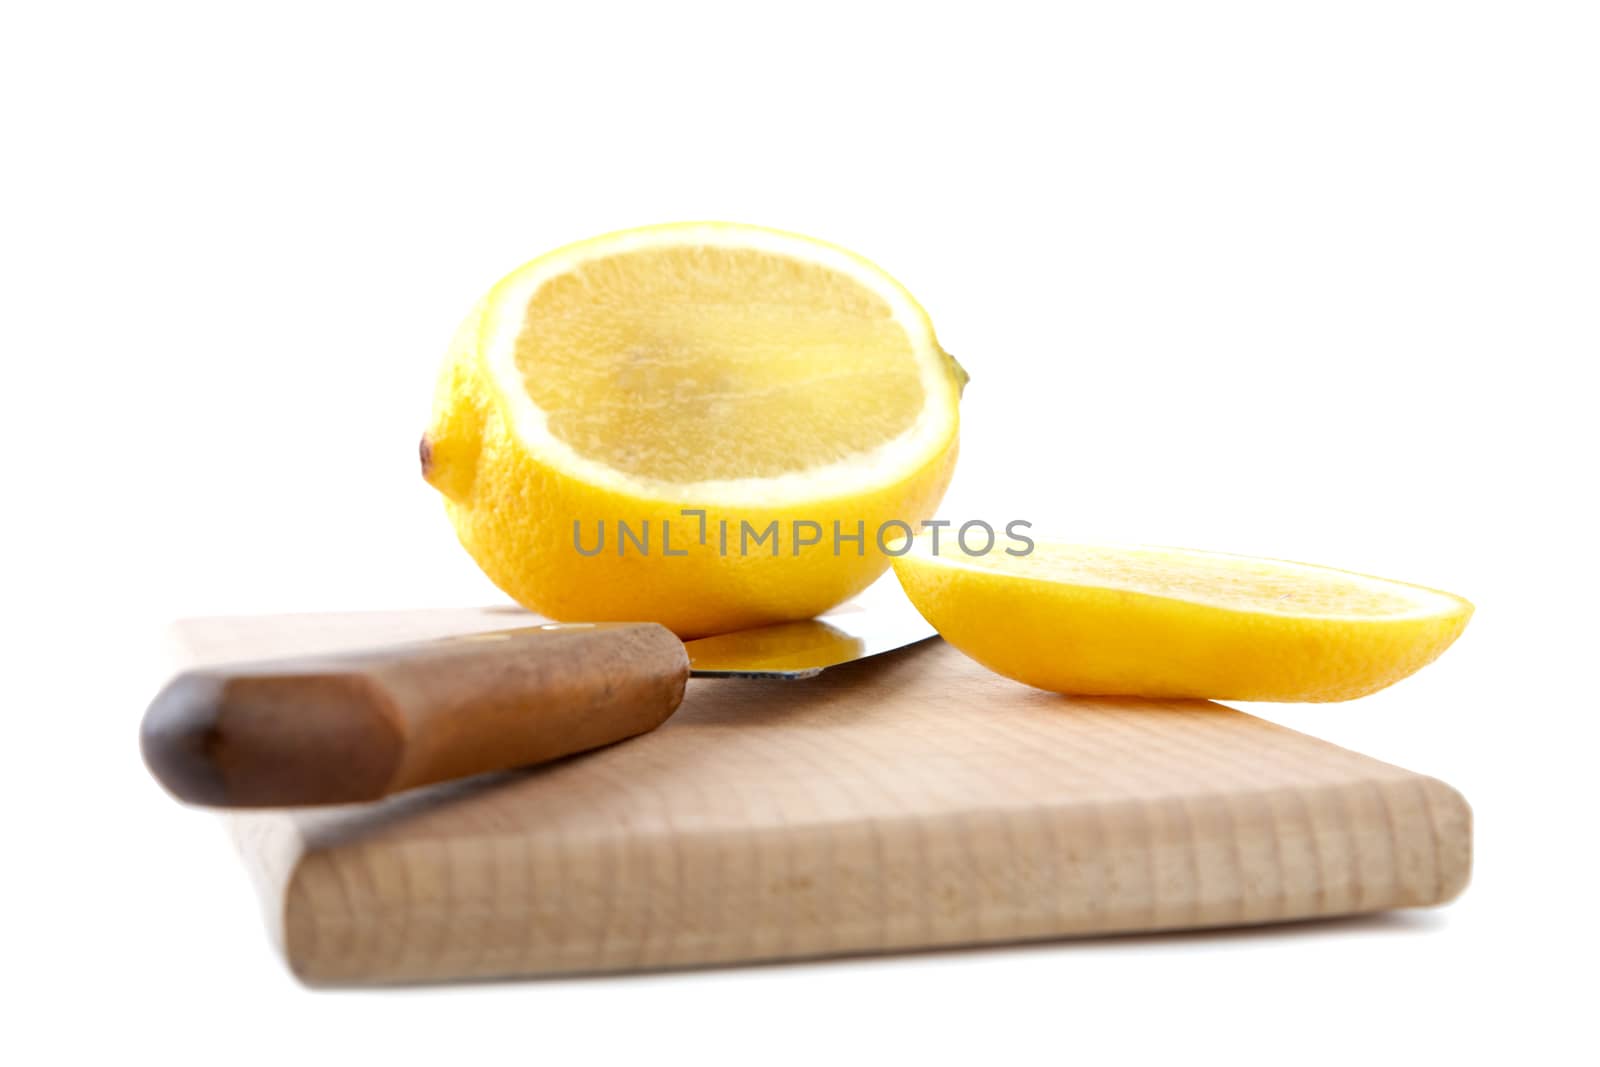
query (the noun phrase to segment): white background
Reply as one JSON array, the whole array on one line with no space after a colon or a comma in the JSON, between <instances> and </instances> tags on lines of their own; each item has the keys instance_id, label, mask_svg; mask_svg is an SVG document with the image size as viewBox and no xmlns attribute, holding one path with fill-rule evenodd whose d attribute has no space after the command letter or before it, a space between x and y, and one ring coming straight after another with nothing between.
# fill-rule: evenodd
<instances>
[{"instance_id":1,"label":"white background","mask_svg":"<svg viewBox=\"0 0 1600 1067\"><path fill-rule=\"evenodd\" d=\"M1563 1063L1595 1048L1579 1017L1593 1007L1596 642L1594 361L1600 353L1600 41L1594 5L1531 3L761 5L678 3L647 5L168 4L8 4L0 18L4 553L6 661L24 685L7 706L5 964L15 986L0 1041L32 1048L31 1061L91 1052L183 1062L418 1062L778 1059L1364 1062L1516 1053ZM1440 911L1263 932L1148 938L643 977L493 984L394 992L310 992L295 985L269 950L248 888L212 816L176 806L143 773L135 724L163 669L150 650L163 621L182 614L465 604L499 599L457 545L414 460L435 369L458 318L498 275L557 243L632 224L711 217L757 222L825 237L874 258L915 292L974 377L963 406L963 459L944 514L1028 519L1069 536L1169 543L1303 559L1440 586L1475 600L1478 617L1440 663L1385 693L1350 705L1251 710L1455 784L1476 807L1478 860L1473 886Z\"/></svg>"}]
</instances>

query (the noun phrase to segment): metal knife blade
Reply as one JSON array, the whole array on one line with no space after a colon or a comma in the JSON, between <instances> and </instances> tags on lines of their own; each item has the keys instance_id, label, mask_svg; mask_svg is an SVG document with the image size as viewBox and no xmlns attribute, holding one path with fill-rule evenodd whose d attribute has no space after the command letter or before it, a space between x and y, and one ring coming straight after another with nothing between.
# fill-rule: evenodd
<instances>
[{"instance_id":1,"label":"metal knife blade","mask_svg":"<svg viewBox=\"0 0 1600 1067\"><path fill-rule=\"evenodd\" d=\"M935 630L908 604L866 609L850 608L813 619L732 632L685 642L693 677L808 678L828 668L901 648L935 636Z\"/></svg>"}]
</instances>

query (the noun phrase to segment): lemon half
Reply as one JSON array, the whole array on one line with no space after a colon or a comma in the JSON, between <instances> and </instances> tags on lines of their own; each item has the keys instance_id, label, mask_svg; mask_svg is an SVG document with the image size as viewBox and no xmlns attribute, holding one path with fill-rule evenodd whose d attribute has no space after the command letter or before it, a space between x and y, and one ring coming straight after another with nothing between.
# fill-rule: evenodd
<instances>
[{"instance_id":1,"label":"lemon half","mask_svg":"<svg viewBox=\"0 0 1600 1067\"><path fill-rule=\"evenodd\" d=\"M520 603L556 619L659 621L685 637L813 616L864 588L888 566L877 531L894 519L914 525L932 514L948 483L957 454L958 402L965 375L940 348L926 313L900 285L864 258L811 238L746 225L690 222L618 232L565 247L527 264L498 283L471 313L452 344L422 447L424 477L441 492L461 543L491 579Z\"/></svg>"},{"instance_id":2,"label":"lemon half","mask_svg":"<svg viewBox=\"0 0 1600 1067\"><path fill-rule=\"evenodd\" d=\"M1460 597L1426 588L1307 564L1174 548L1038 543L1030 555L1018 557L999 551L976 557L934 550L928 537L920 537L893 566L911 601L945 639L994 671L1039 688L1065 693L1274 701L1340 701L1366 695L1408 676L1437 658L1463 631L1474 608Z\"/></svg>"}]
</instances>

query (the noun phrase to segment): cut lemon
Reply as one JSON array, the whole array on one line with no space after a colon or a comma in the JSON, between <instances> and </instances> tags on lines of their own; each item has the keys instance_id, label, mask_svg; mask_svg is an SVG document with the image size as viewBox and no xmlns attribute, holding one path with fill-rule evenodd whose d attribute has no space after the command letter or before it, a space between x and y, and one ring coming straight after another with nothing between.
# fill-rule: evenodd
<instances>
[{"instance_id":1,"label":"cut lemon","mask_svg":"<svg viewBox=\"0 0 1600 1067\"><path fill-rule=\"evenodd\" d=\"M904 289L874 265L842 249L801 236L736 224L692 222L605 235L551 252L503 278L473 311L452 346L422 449L424 477L442 493L459 538L488 576L522 604L557 619L659 621L686 637L811 616L860 591L888 566L876 533L894 519L914 525L932 513L947 486L956 457L961 369L939 347L927 316Z\"/></svg>"},{"instance_id":2,"label":"cut lemon","mask_svg":"<svg viewBox=\"0 0 1600 1067\"><path fill-rule=\"evenodd\" d=\"M1273 701L1339 701L1372 693L1408 676L1437 658L1461 633L1474 610L1466 600L1436 590L1305 564L1183 549L1040 543L1022 558L998 551L978 557L935 550L923 536L893 566L910 600L947 641L998 673L1036 687L1064 693Z\"/></svg>"}]
</instances>

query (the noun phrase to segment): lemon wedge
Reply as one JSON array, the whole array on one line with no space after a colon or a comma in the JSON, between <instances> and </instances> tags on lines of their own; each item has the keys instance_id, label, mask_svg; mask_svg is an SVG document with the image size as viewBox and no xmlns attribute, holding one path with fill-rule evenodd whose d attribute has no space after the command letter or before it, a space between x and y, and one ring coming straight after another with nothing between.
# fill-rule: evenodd
<instances>
[{"instance_id":1,"label":"lemon wedge","mask_svg":"<svg viewBox=\"0 0 1600 1067\"><path fill-rule=\"evenodd\" d=\"M1437 590L1306 564L1175 548L1038 543L1026 557L997 551L981 556L934 551L928 537L919 537L893 567L910 600L946 640L992 670L1032 686L1063 693L1274 701L1341 701L1369 694L1406 677L1436 659L1463 631L1474 609L1466 600Z\"/></svg>"}]
</instances>

